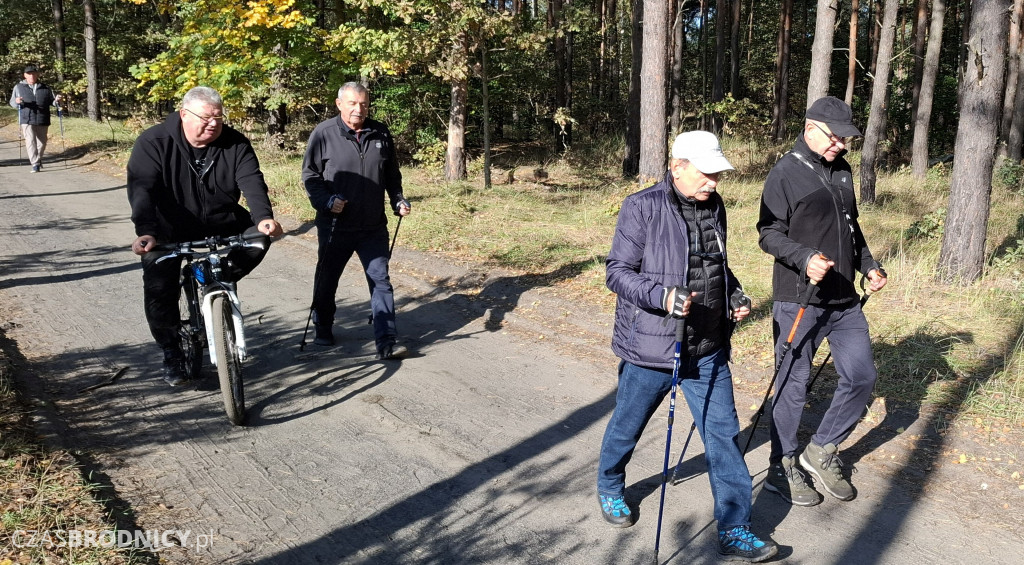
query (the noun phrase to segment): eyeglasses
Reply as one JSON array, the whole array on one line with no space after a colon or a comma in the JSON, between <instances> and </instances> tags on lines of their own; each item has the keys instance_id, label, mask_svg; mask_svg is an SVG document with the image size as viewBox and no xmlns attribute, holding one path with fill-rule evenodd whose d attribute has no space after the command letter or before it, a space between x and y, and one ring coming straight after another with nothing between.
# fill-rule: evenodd
<instances>
[{"instance_id":1,"label":"eyeglasses","mask_svg":"<svg viewBox=\"0 0 1024 565\"><path fill-rule=\"evenodd\" d=\"M210 116L202 116L186 108L182 108L187 112L199 119L201 123L205 126L211 122L223 123L226 119L226 115Z\"/></svg>"},{"instance_id":2,"label":"eyeglasses","mask_svg":"<svg viewBox=\"0 0 1024 565\"><path fill-rule=\"evenodd\" d=\"M820 130L830 141L832 145L836 145L841 144L846 145L846 138L841 138L833 134L826 131L815 123L811 122L814 126Z\"/></svg>"}]
</instances>

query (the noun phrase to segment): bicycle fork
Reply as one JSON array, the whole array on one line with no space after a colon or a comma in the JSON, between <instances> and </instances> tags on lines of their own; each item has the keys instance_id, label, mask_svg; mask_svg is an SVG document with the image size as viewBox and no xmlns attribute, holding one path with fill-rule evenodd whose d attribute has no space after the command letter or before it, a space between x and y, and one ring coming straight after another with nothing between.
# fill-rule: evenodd
<instances>
[{"instance_id":1,"label":"bicycle fork","mask_svg":"<svg viewBox=\"0 0 1024 565\"><path fill-rule=\"evenodd\" d=\"M215 331L212 320L212 303L214 298L220 295L224 295L231 306L231 316L234 333L234 344L238 354L239 362L244 361L246 357L246 347L239 299L234 292L223 288L217 288L204 294L203 298L202 309L207 339L207 343L212 345L208 348L211 361L214 366L218 365L215 348L213 347Z\"/></svg>"}]
</instances>

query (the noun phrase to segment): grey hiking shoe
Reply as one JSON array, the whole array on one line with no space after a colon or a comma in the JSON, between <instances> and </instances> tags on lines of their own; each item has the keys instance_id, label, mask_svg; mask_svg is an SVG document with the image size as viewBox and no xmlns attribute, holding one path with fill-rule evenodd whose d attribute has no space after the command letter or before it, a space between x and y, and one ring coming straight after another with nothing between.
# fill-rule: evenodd
<instances>
[{"instance_id":1,"label":"grey hiking shoe","mask_svg":"<svg viewBox=\"0 0 1024 565\"><path fill-rule=\"evenodd\" d=\"M776 493L787 502L799 506L813 506L819 504L822 500L822 496L807 483L806 477L799 467L795 464L792 457L783 457L781 461L770 466L764 486L766 490Z\"/></svg>"},{"instance_id":2,"label":"grey hiking shoe","mask_svg":"<svg viewBox=\"0 0 1024 565\"><path fill-rule=\"evenodd\" d=\"M808 444L799 459L801 464L817 481L819 485L830 494L840 500L847 501L855 498L855 490L849 481L844 477L842 463L837 454L837 447L833 444L827 444L823 447L812 443Z\"/></svg>"}]
</instances>

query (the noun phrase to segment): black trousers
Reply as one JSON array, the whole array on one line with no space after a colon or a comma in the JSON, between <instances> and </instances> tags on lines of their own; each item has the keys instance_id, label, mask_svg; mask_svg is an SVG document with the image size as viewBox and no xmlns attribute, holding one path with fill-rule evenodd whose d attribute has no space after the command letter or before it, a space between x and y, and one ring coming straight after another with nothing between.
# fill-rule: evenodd
<instances>
[{"instance_id":1,"label":"black trousers","mask_svg":"<svg viewBox=\"0 0 1024 565\"><path fill-rule=\"evenodd\" d=\"M182 258L169 259L159 263L155 261L168 253L163 251L146 253L142 256L144 300L145 315L152 335L157 343L165 351L165 355L178 355L181 351L178 335L181 319L178 306L180 290L180 275ZM264 259L270 244L270 238L266 237L264 250L255 247L234 249L226 256L229 263L225 272L228 280L237 281L253 270ZM259 233L255 225L245 231L247 236Z\"/></svg>"}]
</instances>

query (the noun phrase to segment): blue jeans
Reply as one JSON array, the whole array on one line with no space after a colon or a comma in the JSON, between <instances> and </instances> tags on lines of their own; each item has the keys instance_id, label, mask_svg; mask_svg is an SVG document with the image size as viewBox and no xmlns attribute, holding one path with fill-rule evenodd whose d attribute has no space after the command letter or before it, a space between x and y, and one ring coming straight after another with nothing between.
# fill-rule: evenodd
<instances>
[{"instance_id":1,"label":"blue jeans","mask_svg":"<svg viewBox=\"0 0 1024 565\"><path fill-rule=\"evenodd\" d=\"M714 515L720 530L738 526L749 526L752 495L752 481L738 442L739 424L735 406L727 350L723 348L701 358L682 357L679 383L705 447L708 475L714 500ZM606 429L600 452L597 487L600 495L623 496L625 488L625 470L644 428L670 389L672 373L669 369L645 368L623 361L620 365L616 406Z\"/></svg>"},{"instance_id":2,"label":"blue jeans","mask_svg":"<svg viewBox=\"0 0 1024 565\"><path fill-rule=\"evenodd\" d=\"M331 224L318 225L320 264L315 277L313 303L315 324L331 326L336 312L336 292L343 270L353 254L357 255L363 267L370 294L373 327L377 349L396 342L396 331L393 289L389 276L389 264L388 233L386 227L372 230L352 231L331 230Z\"/></svg>"},{"instance_id":3,"label":"blue jeans","mask_svg":"<svg viewBox=\"0 0 1024 565\"><path fill-rule=\"evenodd\" d=\"M814 355L824 339L828 338L839 382L831 403L811 440L820 447L830 443L837 446L850 436L869 402L877 376L873 360L868 325L859 303L843 309L808 306L795 334L792 349L779 369L772 408L771 443L770 463L776 463L785 456L794 457L798 454L798 431L806 400ZM775 302L773 308L776 343L776 357L779 356L799 308L799 304L788 302Z\"/></svg>"}]
</instances>

